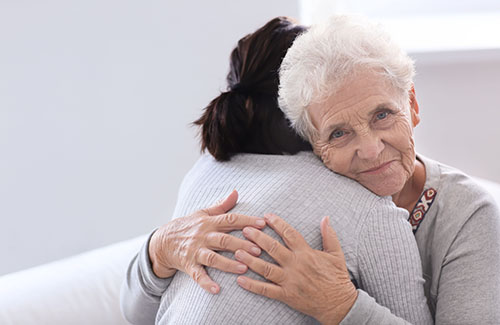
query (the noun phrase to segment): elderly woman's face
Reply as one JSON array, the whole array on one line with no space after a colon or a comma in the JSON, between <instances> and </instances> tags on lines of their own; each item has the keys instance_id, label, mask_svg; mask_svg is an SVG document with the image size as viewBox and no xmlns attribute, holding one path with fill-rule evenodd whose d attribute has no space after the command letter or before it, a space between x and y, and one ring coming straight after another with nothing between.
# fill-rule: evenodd
<instances>
[{"instance_id":1,"label":"elderly woman's face","mask_svg":"<svg viewBox=\"0 0 500 325\"><path fill-rule=\"evenodd\" d=\"M316 154L320 156L326 166L336 172L355 180L376 194L383 196L395 194L402 190L403 186L413 173L415 168L415 154L413 136L413 128L418 122L418 107L412 95L412 102L406 98L382 76L371 71L357 73L352 79L346 81L339 91L325 101L311 105L307 108L312 121L318 132L318 136L314 139L313 147Z\"/></svg>"}]
</instances>

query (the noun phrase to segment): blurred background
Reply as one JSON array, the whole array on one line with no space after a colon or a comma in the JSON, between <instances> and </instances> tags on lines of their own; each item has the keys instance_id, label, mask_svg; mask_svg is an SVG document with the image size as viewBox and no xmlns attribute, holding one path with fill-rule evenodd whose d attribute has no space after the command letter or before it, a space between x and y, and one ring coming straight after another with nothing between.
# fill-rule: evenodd
<instances>
[{"instance_id":1,"label":"blurred background","mask_svg":"<svg viewBox=\"0 0 500 325\"><path fill-rule=\"evenodd\" d=\"M416 88L422 120L416 131L417 149L420 153L461 169L474 176L500 182L500 107L498 99L500 92L500 2L492 0L460 1L343 0L165 1L94 0L80 1L46 0L0 0L0 257L0 275L15 271L144 234L169 220L174 207L180 182L200 154L195 129L190 126L210 100L224 90L229 54L238 39L278 15L292 16L307 24L319 21L334 13L351 12L362 13L383 22L417 62Z\"/></svg>"}]
</instances>

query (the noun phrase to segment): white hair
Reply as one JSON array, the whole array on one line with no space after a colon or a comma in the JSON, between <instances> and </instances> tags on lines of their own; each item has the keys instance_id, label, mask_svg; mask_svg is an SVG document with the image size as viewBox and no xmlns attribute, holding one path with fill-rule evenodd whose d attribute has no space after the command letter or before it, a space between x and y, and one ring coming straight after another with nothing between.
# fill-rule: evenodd
<instances>
[{"instance_id":1,"label":"white hair","mask_svg":"<svg viewBox=\"0 0 500 325\"><path fill-rule=\"evenodd\" d=\"M310 104L319 102L326 99L332 95L339 89L349 76L353 75L359 68L366 68L378 72L385 77L408 98L415 74L414 63L410 57L394 42L386 31L379 25L359 16L345 15L335 15L322 24L314 25L302 35L298 36L284 58L280 70L279 103L280 107L295 129L302 137L311 142L317 131L314 127L307 112L307 108Z\"/></svg>"}]
</instances>

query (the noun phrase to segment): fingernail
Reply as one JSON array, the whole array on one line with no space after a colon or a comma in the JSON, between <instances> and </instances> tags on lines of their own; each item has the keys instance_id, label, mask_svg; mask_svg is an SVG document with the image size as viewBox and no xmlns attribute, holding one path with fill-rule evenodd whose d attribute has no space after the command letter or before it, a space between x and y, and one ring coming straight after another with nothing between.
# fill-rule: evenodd
<instances>
[{"instance_id":1,"label":"fingernail","mask_svg":"<svg viewBox=\"0 0 500 325\"><path fill-rule=\"evenodd\" d=\"M214 294L218 293L217 292L217 287L216 286L212 286L210 289L210 291Z\"/></svg>"},{"instance_id":2,"label":"fingernail","mask_svg":"<svg viewBox=\"0 0 500 325\"><path fill-rule=\"evenodd\" d=\"M238 272L243 273L247 271L247 269L246 265L241 264L236 267L236 268Z\"/></svg>"},{"instance_id":3,"label":"fingernail","mask_svg":"<svg viewBox=\"0 0 500 325\"><path fill-rule=\"evenodd\" d=\"M246 280L244 278L240 277L239 278L238 276L237 281L240 285L244 285L246 284Z\"/></svg>"},{"instance_id":4,"label":"fingernail","mask_svg":"<svg viewBox=\"0 0 500 325\"><path fill-rule=\"evenodd\" d=\"M259 219L256 221L256 225L261 227L266 225L266 224L265 220Z\"/></svg>"},{"instance_id":5,"label":"fingernail","mask_svg":"<svg viewBox=\"0 0 500 325\"><path fill-rule=\"evenodd\" d=\"M247 235L251 234L252 230L250 227L246 227L242 230L245 235Z\"/></svg>"},{"instance_id":6,"label":"fingernail","mask_svg":"<svg viewBox=\"0 0 500 325\"><path fill-rule=\"evenodd\" d=\"M241 251L239 250L238 249L235 253L235 255L236 259L241 260L243 257L243 255Z\"/></svg>"},{"instance_id":7,"label":"fingernail","mask_svg":"<svg viewBox=\"0 0 500 325\"><path fill-rule=\"evenodd\" d=\"M251 253L252 253L257 256L261 254L261 250L257 247L251 247L250 249Z\"/></svg>"}]
</instances>

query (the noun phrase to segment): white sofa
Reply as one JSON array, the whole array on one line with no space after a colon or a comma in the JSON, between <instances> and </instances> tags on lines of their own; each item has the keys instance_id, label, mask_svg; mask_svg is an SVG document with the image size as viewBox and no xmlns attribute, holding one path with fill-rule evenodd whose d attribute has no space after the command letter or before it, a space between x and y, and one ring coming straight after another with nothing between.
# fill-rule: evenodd
<instances>
[{"instance_id":1,"label":"white sofa","mask_svg":"<svg viewBox=\"0 0 500 325\"><path fill-rule=\"evenodd\" d=\"M19 272L0 277L0 325L19 324L27 325L32 324L71 325L82 324L128 324L121 315L119 307L119 291L129 262L145 240L146 236L142 236L137 238L112 245L76 256ZM481 184L491 192L500 206L500 184L478 179Z\"/></svg>"},{"instance_id":2,"label":"white sofa","mask_svg":"<svg viewBox=\"0 0 500 325\"><path fill-rule=\"evenodd\" d=\"M104 324L108 325L128 324L122 316L119 307L119 294L121 282L123 281L128 263L139 250L148 235L125 241L65 259L0 277L0 325L17 324L27 325L32 324L70 325L87 324Z\"/></svg>"}]
</instances>

